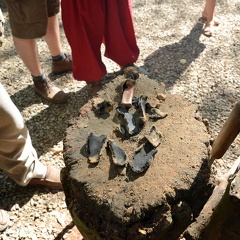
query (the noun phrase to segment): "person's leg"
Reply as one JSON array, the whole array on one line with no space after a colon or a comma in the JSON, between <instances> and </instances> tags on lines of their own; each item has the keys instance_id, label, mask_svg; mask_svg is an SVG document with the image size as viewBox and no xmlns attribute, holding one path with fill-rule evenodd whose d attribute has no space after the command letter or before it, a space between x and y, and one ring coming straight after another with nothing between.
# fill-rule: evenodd
<instances>
[{"instance_id":1,"label":"person's leg","mask_svg":"<svg viewBox=\"0 0 240 240\"><path fill-rule=\"evenodd\" d=\"M206 0L205 7L202 13L202 18L208 20L206 21L211 22L213 19L214 13L216 2L216 0Z\"/></svg>"},{"instance_id":2,"label":"person's leg","mask_svg":"<svg viewBox=\"0 0 240 240\"><path fill-rule=\"evenodd\" d=\"M100 48L103 40L103 36L105 20L105 15L104 10L105 0L99 0L91 1L87 0L75 1L61 0L62 8L62 20L65 33L72 51L73 65L73 75L76 80L85 81L89 83L92 82L98 82L106 73L106 69L101 59L101 55Z\"/></svg>"},{"instance_id":3,"label":"person's leg","mask_svg":"<svg viewBox=\"0 0 240 240\"><path fill-rule=\"evenodd\" d=\"M106 23L106 27L105 31L104 40L106 48L105 56L111 59L121 66L124 66L132 64L136 61L139 55L139 49L137 45L136 40L133 23L132 12L132 7L131 0L120 0L122 1L114 0L106 0L106 17L107 15Z\"/></svg>"},{"instance_id":4,"label":"person's leg","mask_svg":"<svg viewBox=\"0 0 240 240\"><path fill-rule=\"evenodd\" d=\"M206 0L205 7L202 13L202 18L205 22L205 25L203 30L203 34L209 37L213 35L214 33L214 26L215 26L219 25L219 21L218 19L214 17L214 12L216 4L216 0Z\"/></svg>"},{"instance_id":5,"label":"person's leg","mask_svg":"<svg viewBox=\"0 0 240 240\"><path fill-rule=\"evenodd\" d=\"M47 4L47 0L37 0L27 1L15 0L14 2L10 0L6 0L8 8L9 15L9 19L12 31L14 43L17 51L20 57L23 61L26 66L29 70L33 77L35 91L47 100L58 103L67 101L67 95L52 83L43 73L40 65L37 45L36 42L36 38L46 35L47 26L48 26Z\"/></svg>"},{"instance_id":6,"label":"person's leg","mask_svg":"<svg viewBox=\"0 0 240 240\"><path fill-rule=\"evenodd\" d=\"M63 51L60 39L60 34L59 23L57 15L53 15L55 16L48 17L47 34L43 37L47 44L51 54L53 60L52 67L52 72L55 74L59 74L64 73L70 71L72 71L72 61L67 55L63 53Z\"/></svg>"},{"instance_id":7,"label":"person's leg","mask_svg":"<svg viewBox=\"0 0 240 240\"><path fill-rule=\"evenodd\" d=\"M36 42L36 39L25 39L17 38L13 36L13 39L16 50L18 53L18 54L24 63L25 65L33 76L38 76L42 74L43 73L40 65L38 49Z\"/></svg>"},{"instance_id":8,"label":"person's leg","mask_svg":"<svg viewBox=\"0 0 240 240\"><path fill-rule=\"evenodd\" d=\"M0 83L0 119L1 117L0 126L0 168L6 172L10 178L11 178L17 183L22 186L27 185L29 181L33 178L45 178L47 168L43 164L39 162L36 152L32 145L30 136L21 114L17 108L11 100L9 96L2 85Z\"/></svg>"},{"instance_id":9,"label":"person's leg","mask_svg":"<svg viewBox=\"0 0 240 240\"><path fill-rule=\"evenodd\" d=\"M55 15L51 17L48 17L48 21L47 32L45 36L43 37L47 44L49 48L50 52L52 56L56 56L62 53L62 46L60 40L60 36L59 23L57 15Z\"/></svg>"},{"instance_id":10,"label":"person's leg","mask_svg":"<svg viewBox=\"0 0 240 240\"><path fill-rule=\"evenodd\" d=\"M61 103L67 101L67 94L62 91L50 81L48 77L44 74L41 68L39 59L38 48L36 43L36 39L23 39L15 37L13 37L14 42L16 50L18 53L23 62L30 72L33 78L35 91L45 99L51 101L55 103Z\"/></svg>"},{"instance_id":11,"label":"person's leg","mask_svg":"<svg viewBox=\"0 0 240 240\"><path fill-rule=\"evenodd\" d=\"M60 170L56 168L48 166L43 165L39 160L36 151L32 145L31 139L27 128L25 124L21 114L15 105L2 85L0 83L0 168L6 172L8 176L18 184L22 186L31 185L41 185L53 188L60 189L62 188L60 177Z\"/></svg>"}]
</instances>

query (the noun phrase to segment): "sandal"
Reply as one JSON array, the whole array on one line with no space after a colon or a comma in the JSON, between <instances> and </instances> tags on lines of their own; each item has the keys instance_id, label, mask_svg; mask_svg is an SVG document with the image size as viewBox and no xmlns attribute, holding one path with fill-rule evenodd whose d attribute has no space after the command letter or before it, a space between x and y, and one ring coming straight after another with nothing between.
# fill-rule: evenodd
<instances>
[{"instance_id":1,"label":"sandal","mask_svg":"<svg viewBox=\"0 0 240 240\"><path fill-rule=\"evenodd\" d=\"M203 31L203 35L208 36L206 37L210 37L214 35L214 26L218 26L220 23L220 21L216 18L214 18L211 22L207 23L207 21L204 25Z\"/></svg>"},{"instance_id":2,"label":"sandal","mask_svg":"<svg viewBox=\"0 0 240 240\"><path fill-rule=\"evenodd\" d=\"M28 186L33 186L38 185L36 186L48 187L48 188L61 190L63 187L60 179L61 169L51 166L47 166L47 170L45 178L32 178L28 184Z\"/></svg>"},{"instance_id":3,"label":"sandal","mask_svg":"<svg viewBox=\"0 0 240 240\"><path fill-rule=\"evenodd\" d=\"M200 17L197 22L197 23L204 24L207 22L207 18L203 17ZM216 26L218 26L220 24L220 20L218 18L214 17L212 21L213 21L213 25Z\"/></svg>"},{"instance_id":4,"label":"sandal","mask_svg":"<svg viewBox=\"0 0 240 240\"><path fill-rule=\"evenodd\" d=\"M202 24L206 24L207 20L207 18L201 17L200 17L197 22L197 23ZM220 24L220 20L219 19L214 17L212 21L213 21L213 25L216 26L218 26Z\"/></svg>"},{"instance_id":5,"label":"sandal","mask_svg":"<svg viewBox=\"0 0 240 240\"><path fill-rule=\"evenodd\" d=\"M203 29L203 35L208 36L206 37L211 37L214 33L213 25L211 24L207 26Z\"/></svg>"}]
</instances>

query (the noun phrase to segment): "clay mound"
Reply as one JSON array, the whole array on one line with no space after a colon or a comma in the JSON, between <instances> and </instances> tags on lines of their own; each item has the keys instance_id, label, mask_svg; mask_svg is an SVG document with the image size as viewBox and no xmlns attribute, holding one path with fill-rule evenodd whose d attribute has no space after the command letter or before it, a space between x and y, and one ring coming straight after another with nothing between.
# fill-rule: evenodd
<instances>
[{"instance_id":1,"label":"clay mound","mask_svg":"<svg viewBox=\"0 0 240 240\"><path fill-rule=\"evenodd\" d=\"M121 133L120 128L121 122L116 109L121 102L121 84L124 80L123 75L106 84L98 94L97 98L92 99L80 109L80 116L72 120L71 124L67 130L64 142L64 158L67 169L63 175L63 182L68 204L73 215L86 224L90 229L94 229L105 239L160 239L156 236L169 236L166 229L171 229L174 225L172 213L175 205L181 201L188 201L184 208L188 210L187 216L180 225L187 225L192 219L192 214L196 213L204 203L205 196L200 203L198 194L206 191L208 170L206 163L209 157L208 147L210 137L203 122L196 119L196 106L188 102L181 96L164 93L164 86L141 75L137 82L134 95L137 99L143 95L148 96L147 102L161 111L167 113L167 116L161 119L149 119L139 133L125 138ZM122 167L115 165L110 151L107 144L103 147L98 163L93 164L88 161L88 138L91 133L98 136L107 135L107 141L114 141L127 155L129 162L133 158L136 151L146 139L152 126L161 133L161 141L150 165L141 173L134 172L129 164ZM99 98L112 103L112 108L101 115L96 108ZM158 96L162 93L166 94L166 98L162 99ZM136 111L133 107L128 111L134 115ZM73 210L73 205L79 210ZM83 234L84 230L79 225Z\"/></svg>"}]
</instances>

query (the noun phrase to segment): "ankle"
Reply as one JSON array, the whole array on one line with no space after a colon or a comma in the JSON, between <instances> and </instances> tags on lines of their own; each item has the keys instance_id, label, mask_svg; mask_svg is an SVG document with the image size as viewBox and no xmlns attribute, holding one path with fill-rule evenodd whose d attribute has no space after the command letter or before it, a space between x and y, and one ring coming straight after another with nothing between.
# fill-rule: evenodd
<instances>
[{"instance_id":1,"label":"ankle","mask_svg":"<svg viewBox=\"0 0 240 240\"><path fill-rule=\"evenodd\" d=\"M63 53L60 53L60 54L56 56L52 56L52 61L56 61L54 62L59 61L66 59L65 58L67 57L65 53L61 52Z\"/></svg>"},{"instance_id":2,"label":"ankle","mask_svg":"<svg viewBox=\"0 0 240 240\"><path fill-rule=\"evenodd\" d=\"M41 81L46 79L46 75L44 73L38 76L33 76L32 74L32 78L34 83L38 82L42 82Z\"/></svg>"}]
</instances>

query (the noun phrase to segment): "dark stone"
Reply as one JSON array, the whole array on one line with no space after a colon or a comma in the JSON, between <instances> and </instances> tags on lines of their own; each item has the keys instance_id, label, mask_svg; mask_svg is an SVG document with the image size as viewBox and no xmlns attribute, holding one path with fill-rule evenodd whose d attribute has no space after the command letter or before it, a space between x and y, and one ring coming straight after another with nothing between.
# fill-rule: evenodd
<instances>
[{"instance_id":1,"label":"dark stone","mask_svg":"<svg viewBox=\"0 0 240 240\"><path fill-rule=\"evenodd\" d=\"M133 171L137 173L140 173L147 169L150 165L157 151L157 148L154 147L149 141L145 142L143 146L135 152L135 154L133 158L130 162L130 164L129 164Z\"/></svg>"},{"instance_id":2,"label":"dark stone","mask_svg":"<svg viewBox=\"0 0 240 240\"><path fill-rule=\"evenodd\" d=\"M126 165L127 161L127 156L125 152L118 146L117 146L115 142L110 140L108 143L112 156L114 164L119 166L123 166Z\"/></svg>"}]
</instances>

